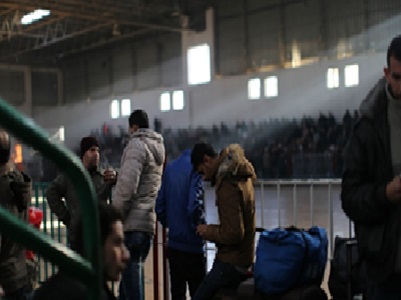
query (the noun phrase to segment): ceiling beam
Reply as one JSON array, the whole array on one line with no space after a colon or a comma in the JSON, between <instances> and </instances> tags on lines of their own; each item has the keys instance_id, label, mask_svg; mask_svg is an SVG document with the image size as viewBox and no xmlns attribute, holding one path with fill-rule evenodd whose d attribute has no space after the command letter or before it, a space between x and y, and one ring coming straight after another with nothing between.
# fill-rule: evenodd
<instances>
[{"instance_id":1,"label":"ceiling beam","mask_svg":"<svg viewBox=\"0 0 401 300\"><path fill-rule=\"evenodd\" d=\"M151 31L151 29L150 29L144 28L146 29L141 29L134 32L123 34L117 37L116 37L106 40L98 42L94 42L87 45L83 45L75 49L65 51L63 54L65 55L63 56L67 56L81 52L86 51L100 47L101 47L108 44L119 42L126 39L135 37L136 36L147 33Z\"/></svg>"},{"instance_id":2,"label":"ceiling beam","mask_svg":"<svg viewBox=\"0 0 401 300\"><path fill-rule=\"evenodd\" d=\"M111 26L111 23L100 23L98 24L84 28L84 29L67 34L61 37L57 37L41 43L35 43L34 45L30 46L26 46L25 49L24 49L10 53L4 54L0 57L0 60L4 60L9 58L16 57L22 54L32 51L38 50L49 46L66 40L81 35L85 34L103 27L110 26Z\"/></svg>"},{"instance_id":3,"label":"ceiling beam","mask_svg":"<svg viewBox=\"0 0 401 300\"><path fill-rule=\"evenodd\" d=\"M7 9L0 12L0 16L6 15L10 13L16 9L10 8Z\"/></svg>"},{"instance_id":4,"label":"ceiling beam","mask_svg":"<svg viewBox=\"0 0 401 300\"><path fill-rule=\"evenodd\" d=\"M13 38L17 36L20 36L32 38L44 37L42 33L34 32L33 31L57 22L62 18L58 17L54 17L35 23L30 26L28 26L17 24L9 30L3 31L0 33L7 34L7 38L0 38L0 44L5 41L9 41Z\"/></svg>"},{"instance_id":5,"label":"ceiling beam","mask_svg":"<svg viewBox=\"0 0 401 300\"><path fill-rule=\"evenodd\" d=\"M64 17L68 17L78 19L83 19L95 21L110 22L117 24L127 25L141 27L149 28L155 30L159 30L180 33L184 31L188 31L188 29L164 25L155 24L146 22L129 20L128 18L124 18L124 16L118 15L103 16L97 13L89 12L82 12L76 7L71 7L60 9L60 5L55 3L48 3L39 5L35 5L35 1L19 0L18 1L1 0L0 7L28 10L36 10L39 6L44 9L49 9L53 14Z\"/></svg>"}]
</instances>

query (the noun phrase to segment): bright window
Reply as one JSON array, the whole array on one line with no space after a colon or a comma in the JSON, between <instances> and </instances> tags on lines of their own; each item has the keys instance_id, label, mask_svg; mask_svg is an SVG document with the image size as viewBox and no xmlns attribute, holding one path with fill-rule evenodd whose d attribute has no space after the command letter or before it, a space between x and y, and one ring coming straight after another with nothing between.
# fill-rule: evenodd
<instances>
[{"instance_id":1,"label":"bright window","mask_svg":"<svg viewBox=\"0 0 401 300\"><path fill-rule=\"evenodd\" d=\"M329 89L338 88L339 86L339 69L337 68L328 68L327 73L327 88Z\"/></svg>"},{"instance_id":2,"label":"bright window","mask_svg":"<svg viewBox=\"0 0 401 300\"><path fill-rule=\"evenodd\" d=\"M59 129L59 138L61 142L64 142L65 140L65 127L63 126L62 125Z\"/></svg>"},{"instance_id":3,"label":"bright window","mask_svg":"<svg viewBox=\"0 0 401 300\"><path fill-rule=\"evenodd\" d=\"M344 72L345 84L346 87L357 86L359 83L359 65L355 64L353 65L349 65L345 66Z\"/></svg>"},{"instance_id":4,"label":"bright window","mask_svg":"<svg viewBox=\"0 0 401 300\"><path fill-rule=\"evenodd\" d=\"M121 115L124 116L129 116L131 113L131 100L129 99L125 99L121 100Z\"/></svg>"},{"instance_id":5,"label":"bright window","mask_svg":"<svg viewBox=\"0 0 401 300\"><path fill-rule=\"evenodd\" d=\"M187 55L187 62L188 84L193 85L200 84L210 82L211 78L211 73L210 48L208 44L203 44L188 48Z\"/></svg>"},{"instance_id":6,"label":"bright window","mask_svg":"<svg viewBox=\"0 0 401 300\"><path fill-rule=\"evenodd\" d=\"M170 94L169 92L165 92L161 94L160 99L160 110L163 111L167 111L171 110L171 99Z\"/></svg>"},{"instance_id":7,"label":"bright window","mask_svg":"<svg viewBox=\"0 0 401 300\"><path fill-rule=\"evenodd\" d=\"M261 82L260 78L253 78L248 81L248 99L252 100L259 99L260 99L261 95Z\"/></svg>"},{"instance_id":8,"label":"bright window","mask_svg":"<svg viewBox=\"0 0 401 300\"><path fill-rule=\"evenodd\" d=\"M266 98L278 97L278 80L277 76L270 76L264 79L264 94Z\"/></svg>"},{"instance_id":9,"label":"bright window","mask_svg":"<svg viewBox=\"0 0 401 300\"><path fill-rule=\"evenodd\" d=\"M184 107L184 92L181 90L176 90L178 91L174 91L172 95L172 105L174 110L182 110Z\"/></svg>"},{"instance_id":10,"label":"bright window","mask_svg":"<svg viewBox=\"0 0 401 300\"><path fill-rule=\"evenodd\" d=\"M110 115L112 119L115 119L120 117L119 101L118 100L114 100L111 102L110 109Z\"/></svg>"}]
</instances>

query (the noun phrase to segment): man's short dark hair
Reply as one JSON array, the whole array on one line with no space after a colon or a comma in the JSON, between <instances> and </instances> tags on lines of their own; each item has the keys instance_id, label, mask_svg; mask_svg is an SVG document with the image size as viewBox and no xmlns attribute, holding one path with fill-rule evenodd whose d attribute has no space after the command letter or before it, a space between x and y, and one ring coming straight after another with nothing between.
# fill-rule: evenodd
<instances>
[{"instance_id":1,"label":"man's short dark hair","mask_svg":"<svg viewBox=\"0 0 401 300\"><path fill-rule=\"evenodd\" d=\"M131 127L134 125L136 125L140 128L149 128L149 121L148 114L143 110L142 110L139 109L132 112L129 118L129 126Z\"/></svg>"},{"instance_id":2,"label":"man's short dark hair","mask_svg":"<svg viewBox=\"0 0 401 300\"><path fill-rule=\"evenodd\" d=\"M106 240L113 230L112 227L117 221L123 221L120 211L116 208L114 206L102 203L98 203L99 221L100 236L101 248L105 245ZM84 256L84 246L83 223L81 217L76 228L76 237L73 245L71 245L72 249L78 253Z\"/></svg>"},{"instance_id":3,"label":"man's short dark hair","mask_svg":"<svg viewBox=\"0 0 401 300\"><path fill-rule=\"evenodd\" d=\"M401 61L401 35L399 35L394 38L393 39L390 44L387 51L387 67L390 67L390 57L394 57L396 60Z\"/></svg>"},{"instance_id":4,"label":"man's short dark hair","mask_svg":"<svg viewBox=\"0 0 401 300\"><path fill-rule=\"evenodd\" d=\"M203 159L205 155L214 158L218 155L212 146L212 145L205 143L198 143L194 145L194 146L191 153L191 162L195 170L197 169L199 165L203 163Z\"/></svg>"},{"instance_id":5,"label":"man's short dark hair","mask_svg":"<svg viewBox=\"0 0 401 300\"><path fill-rule=\"evenodd\" d=\"M89 136L82 138L80 144L80 158L82 159L86 151L87 151L92 147L94 146L99 148L99 144L98 140L95 137Z\"/></svg>"}]
</instances>

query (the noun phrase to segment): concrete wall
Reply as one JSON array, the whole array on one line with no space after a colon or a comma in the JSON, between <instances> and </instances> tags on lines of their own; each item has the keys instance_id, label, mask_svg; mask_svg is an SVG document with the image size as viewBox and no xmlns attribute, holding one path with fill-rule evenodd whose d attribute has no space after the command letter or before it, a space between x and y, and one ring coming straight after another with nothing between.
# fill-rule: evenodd
<instances>
[{"instance_id":1,"label":"concrete wall","mask_svg":"<svg viewBox=\"0 0 401 300\"><path fill-rule=\"evenodd\" d=\"M132 109L141 108L148 110L151 119L157 117L162 120L164 127L181 128L212 125L219 122L233 123L239 120L258 120L274 118L295 118L331 111L340 119L346 109L355 109L373 84L381 75L385 60L385 50L391 38L398 33L401 23L401 9L395 0L339 0L335 1L323 0L245 0L241 1L219 0L214 13L206 16L206 30L202 32L164 35L156 34L144 40L127 42L67 58L62 61L59 69L32 69L28 66L0 66L0 96L46 128L65 126L67 143L73 144L83 135L107 122L115 127L127 125L127 117L111 120L110 115L110 104L113 99L131 99ZM211 46L212 79L211 83L195 86L187 86L185 50L190 46L205 42ZM250 78L264 78L271 75L278 76L279 96L271 99L248 100L247 85ZM160 93L183 89L185 96L184 110L160 112ZM360 85L345 89L343 72L345 64L360 64ZM326 88L326 75L328 67L338 67L340 71L340 87L332 90ZM296 54L304 66L291 69ZM315 61L309 65L304 65L306 60Z\"/></svg>"},{"instance_id":2,"label":"concrete wall","mask_svg":"<svg viewBox=\"0 0 401 300\"><path fill-rule=\"evenodd\" d=\"M81 137L96 128L100 129L101 125L106 122L116 130L120 126L127 127L127 116L116 119L110 119L110 104L112 99L131 99L131 109L141 108L147 110L152 121L156 116L162 120L164 127L181 128L202 126L209 127L213 124L223 122L234 124L237 120L254 121L278 118L300 118L305 115L316 116L321 112L325 113L332 112L340 121L346 109L356 110L369 90L382 75L382 69L385 64L385 53L372 54L358 56L349 59L326 61L295 69L288 69L267 73L262 73L255 76L233 76L216 80L208 84L190 87L175 87L184 90L186 101L186 105L182 111L176 111L160 112L160 97L161 93L175 89L160 89L144 92L126 93L114 96L114 98L96 99L91 101L65 105L56 108L40 107L34 107L34 120L46 128L56 128L60 126L65 126L67 143L72 145ZM278 76L279 90L278 97L269 99L249 100L247 94L247 83L249 79L257 77L264 78L271 75ZM354 87L344 87L344 66L357 63L360 71L359 85ZM340 71L340 88L329 90L326 86L326 75L328 67L338 67Z\"/></svg>"},{"instance_id":3,"label":"concrete wall","mask_svg":"<svg viewBox=\"0 0 401 300\"><path fill-rule=\"evenodd\" d=\"M386 49L391 38L398 34L401 23L401 8L396 0L335 0L273 0L269 1L257 0L244 0L240 1L218 0L216 10L216 55L218 59L216 68L219 75L239 75L248 72L256 72L270 66L277 66L281 67L293 59L294 47L298 50L300 57L306 59L317 57L339 58L369 52L380 52Z\"/></svg>"}]
</instances>

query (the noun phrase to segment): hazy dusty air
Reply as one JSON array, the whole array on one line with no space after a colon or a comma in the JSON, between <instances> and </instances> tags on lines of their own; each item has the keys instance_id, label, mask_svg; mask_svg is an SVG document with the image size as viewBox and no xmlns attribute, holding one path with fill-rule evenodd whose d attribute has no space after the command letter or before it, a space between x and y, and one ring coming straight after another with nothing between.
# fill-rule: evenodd
<instances>
[{"instance_id":1,"label":"hazy dusty air","mask_svg":"<svg viewBox=\"0 0 401 300\"><path fill-rule=\"evenodd\" d=\"M401 100L401 63L393 58L387 63L387 49L392 39L401 33L401 8L399 0L235 0L100 0L92 1L60 0L54 1L0 0L0 101L5 101L47 132L49 140L71 150L93 173L100 172L102 180L112 189L112 185L126 176L120 165L137 154L141 160L152 157L152 144L138 143L140 151L128 154L123 150L132 145L132 136L138 134L136 126L129 127L129 117L134 110L147 111L150 130L160 133L167 165L196 143L203 142L211 144L218 153L230 144L240 144L258 176L255 186L257 225L265 227L296 225L307 227L314 222L328 229L330 237L348 235L347 217L342 213L339 198L345 161L343 156L355 124L361 120L360 105L376 84L387 81L386 91ZM62 219L69 214L60 212L60 221L51 212L45 190L66 170L58 168L51 159L25 144L11 131L11 160L7 155L8 135L0 129L0 156L11 162L6 165L23 170L32 178L33 195L32 202L48 212L41 228L66 244L67 229ZM205 199L208 223L218 222L215 195L207 183ZM99 150L80 154L80 140L86 136L97 138ZM149 269L145 274L147 294L152 298L153 278ZM212 250L207 254L209 267L214 255ZM45 281L48 272L41 272L40 282ZM208 162L197 171L207 172ZM153 264L149 254L147 268ZM131 208L145 207L142 203ZM154 211L150 203L147 211Z\"/></svg>"}]
</instances>

